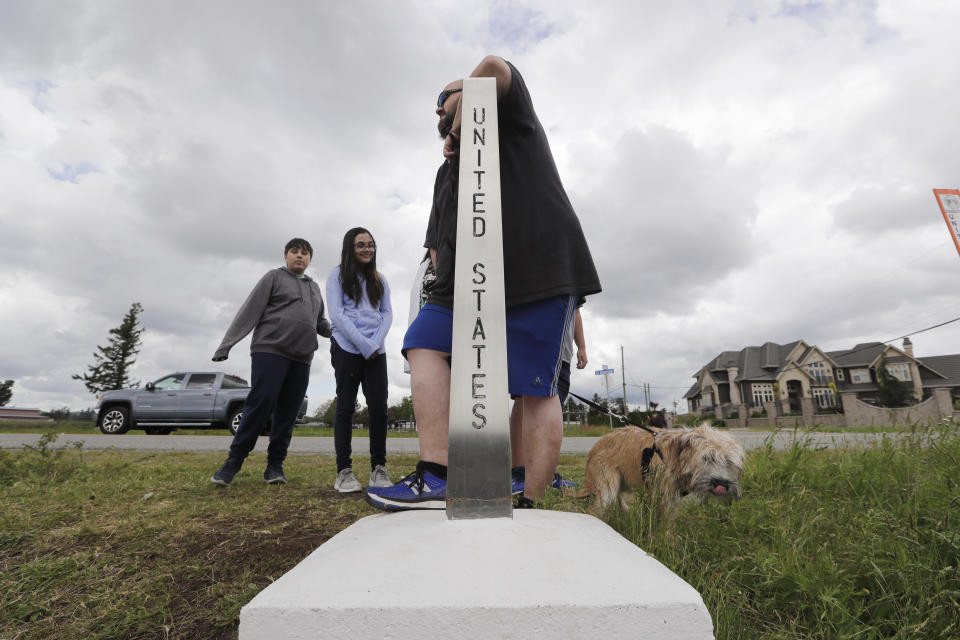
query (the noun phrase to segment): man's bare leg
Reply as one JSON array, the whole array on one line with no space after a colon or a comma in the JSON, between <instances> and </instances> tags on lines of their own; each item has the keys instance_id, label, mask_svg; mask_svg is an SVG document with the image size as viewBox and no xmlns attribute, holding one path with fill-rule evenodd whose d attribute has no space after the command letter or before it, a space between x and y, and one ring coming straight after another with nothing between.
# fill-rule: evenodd
<instances>
[{"instance_id":1,"label":"man's bare leg","mask_svg":"<svg viewBox=\"0 0 960 640\"><path fill-rule=\"evenodd\" d=\"M511 449L512 467L524 466L525 464L523 453L523 399L519 397L514 400L512 409L509 420Z\"/></svg>"},{"instance_id":2,"label":"man's bare leg","mask_svg":"<svg viewBox=\"0 0 960 640\"><path fill-rule=\"evenodd\" d=\"M418 431L421 460L446 466L448 462L450 378L450 367L447 361L449 354L426 349L411 349L406 352L411 372L411 391Z\"/></svg>"},{"instance_id":3,"label":"man's bare leg","mask_svg":"<svg viewBox=\"0 0 960 640\"><path fill-rule=\"evenodd\" d=\"M558 462L563 435L562 412L558 396L545 397L533 396L522 396L523 436L523 450L526 464L524 496L535 501L541 500L547 488L551 486Z\"/></svg>"}]
</instances>

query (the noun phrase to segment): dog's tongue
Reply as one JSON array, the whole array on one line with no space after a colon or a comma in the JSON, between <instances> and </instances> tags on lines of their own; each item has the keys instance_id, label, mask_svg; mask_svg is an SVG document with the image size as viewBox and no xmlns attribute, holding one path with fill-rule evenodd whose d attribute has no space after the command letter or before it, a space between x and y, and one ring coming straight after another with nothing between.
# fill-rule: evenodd
<instances>
[{"instance_id":1,"label":"dog's tongue","mask_svg":"<svg viewBox=\"0 0 960 640\"><path fill-rule=\"evenodd\" d=\"M717 485L713 488L713 492L715 495L722 496L726 495L727 491L726 487L722 485Z\"/></svg>"}]
</instances>

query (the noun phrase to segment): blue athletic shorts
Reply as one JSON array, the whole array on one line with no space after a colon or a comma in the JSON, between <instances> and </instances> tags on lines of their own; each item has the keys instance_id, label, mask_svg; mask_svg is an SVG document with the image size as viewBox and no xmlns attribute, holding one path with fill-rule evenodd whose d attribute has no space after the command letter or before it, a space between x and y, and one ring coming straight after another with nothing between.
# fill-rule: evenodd
<instances>
[{"instance_id":1,"label":"blue athletic shorts","mask_svg":"<svg viewBox=\"0 0 960 640\"><path fill-rule=\"evenodd\" d=\"M507 336L508 386L510 394L548 397L556 395L561 366L561 346L567 324L573 322L576 296L557 296L551 298L511 308L506 312ZM453 310L433 304L426 304L406 332L402 349L404 354L411 349L422 348L451 354Z\"/></svg>"}]
</instances>

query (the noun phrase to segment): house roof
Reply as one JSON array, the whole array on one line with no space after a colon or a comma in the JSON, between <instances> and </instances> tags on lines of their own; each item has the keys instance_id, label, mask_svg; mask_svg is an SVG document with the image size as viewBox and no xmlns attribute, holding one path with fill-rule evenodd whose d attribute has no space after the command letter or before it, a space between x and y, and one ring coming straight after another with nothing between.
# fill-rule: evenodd
<instances>
[{"instance_id":1,"label":"house roof","mask_svg":"<svg viewBox=\"0 0 960 640\"><path fill-rule=\"evenodd\" d=\"M952 355L932 356L921 359L924 367L942 375L945 378L923 378L922 382L924 386L960 386L960 354L954 354Z\"/></svg>"},{"instance_id":2,"label":"house roof","mask_svg":"<svg viewBox=\"0 0 960 640\"><path fill-rule=\"evenodd\" d=\"M760 346L750 346L738 351L723 351L705 366L716 382L729 382L728 368L736 367L738 372L735 381L748 380L774 380L777 374L786 364L786 360L789 354L802 342L798 340L784 345L768 342ZM810 352L808 348L805 354Z\"/></svg>"},{"instance_id":3,"label":"house roof","mask_svg":"<svg viewBox=\"0 0 960 640\"><path fill-rule=\"evenodd\" d=\"M828 352L825 354L832 359L841 367L870 366L888 346L881 342L873 342L871 343L863 343L856 345L853 349Z\"/></svg>"}]
</instances>

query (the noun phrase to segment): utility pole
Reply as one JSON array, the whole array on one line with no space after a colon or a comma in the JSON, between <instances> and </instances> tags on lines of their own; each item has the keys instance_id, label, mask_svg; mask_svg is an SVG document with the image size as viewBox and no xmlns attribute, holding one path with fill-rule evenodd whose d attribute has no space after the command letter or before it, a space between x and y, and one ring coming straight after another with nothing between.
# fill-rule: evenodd
<instances>
[{"instance_id":1,"label":"utility pole","mask_svg":"<svg viewBox=\"0 0 960 640\"><path fill-rule=\"evenodd\" d=\"M621 372L622 376L623 398L624 407L623 405L624 415L626 415L629 411L627 403L627 399L625 377L624 352L623 345L621 345Z\"/></svg>"}]
</instances>

